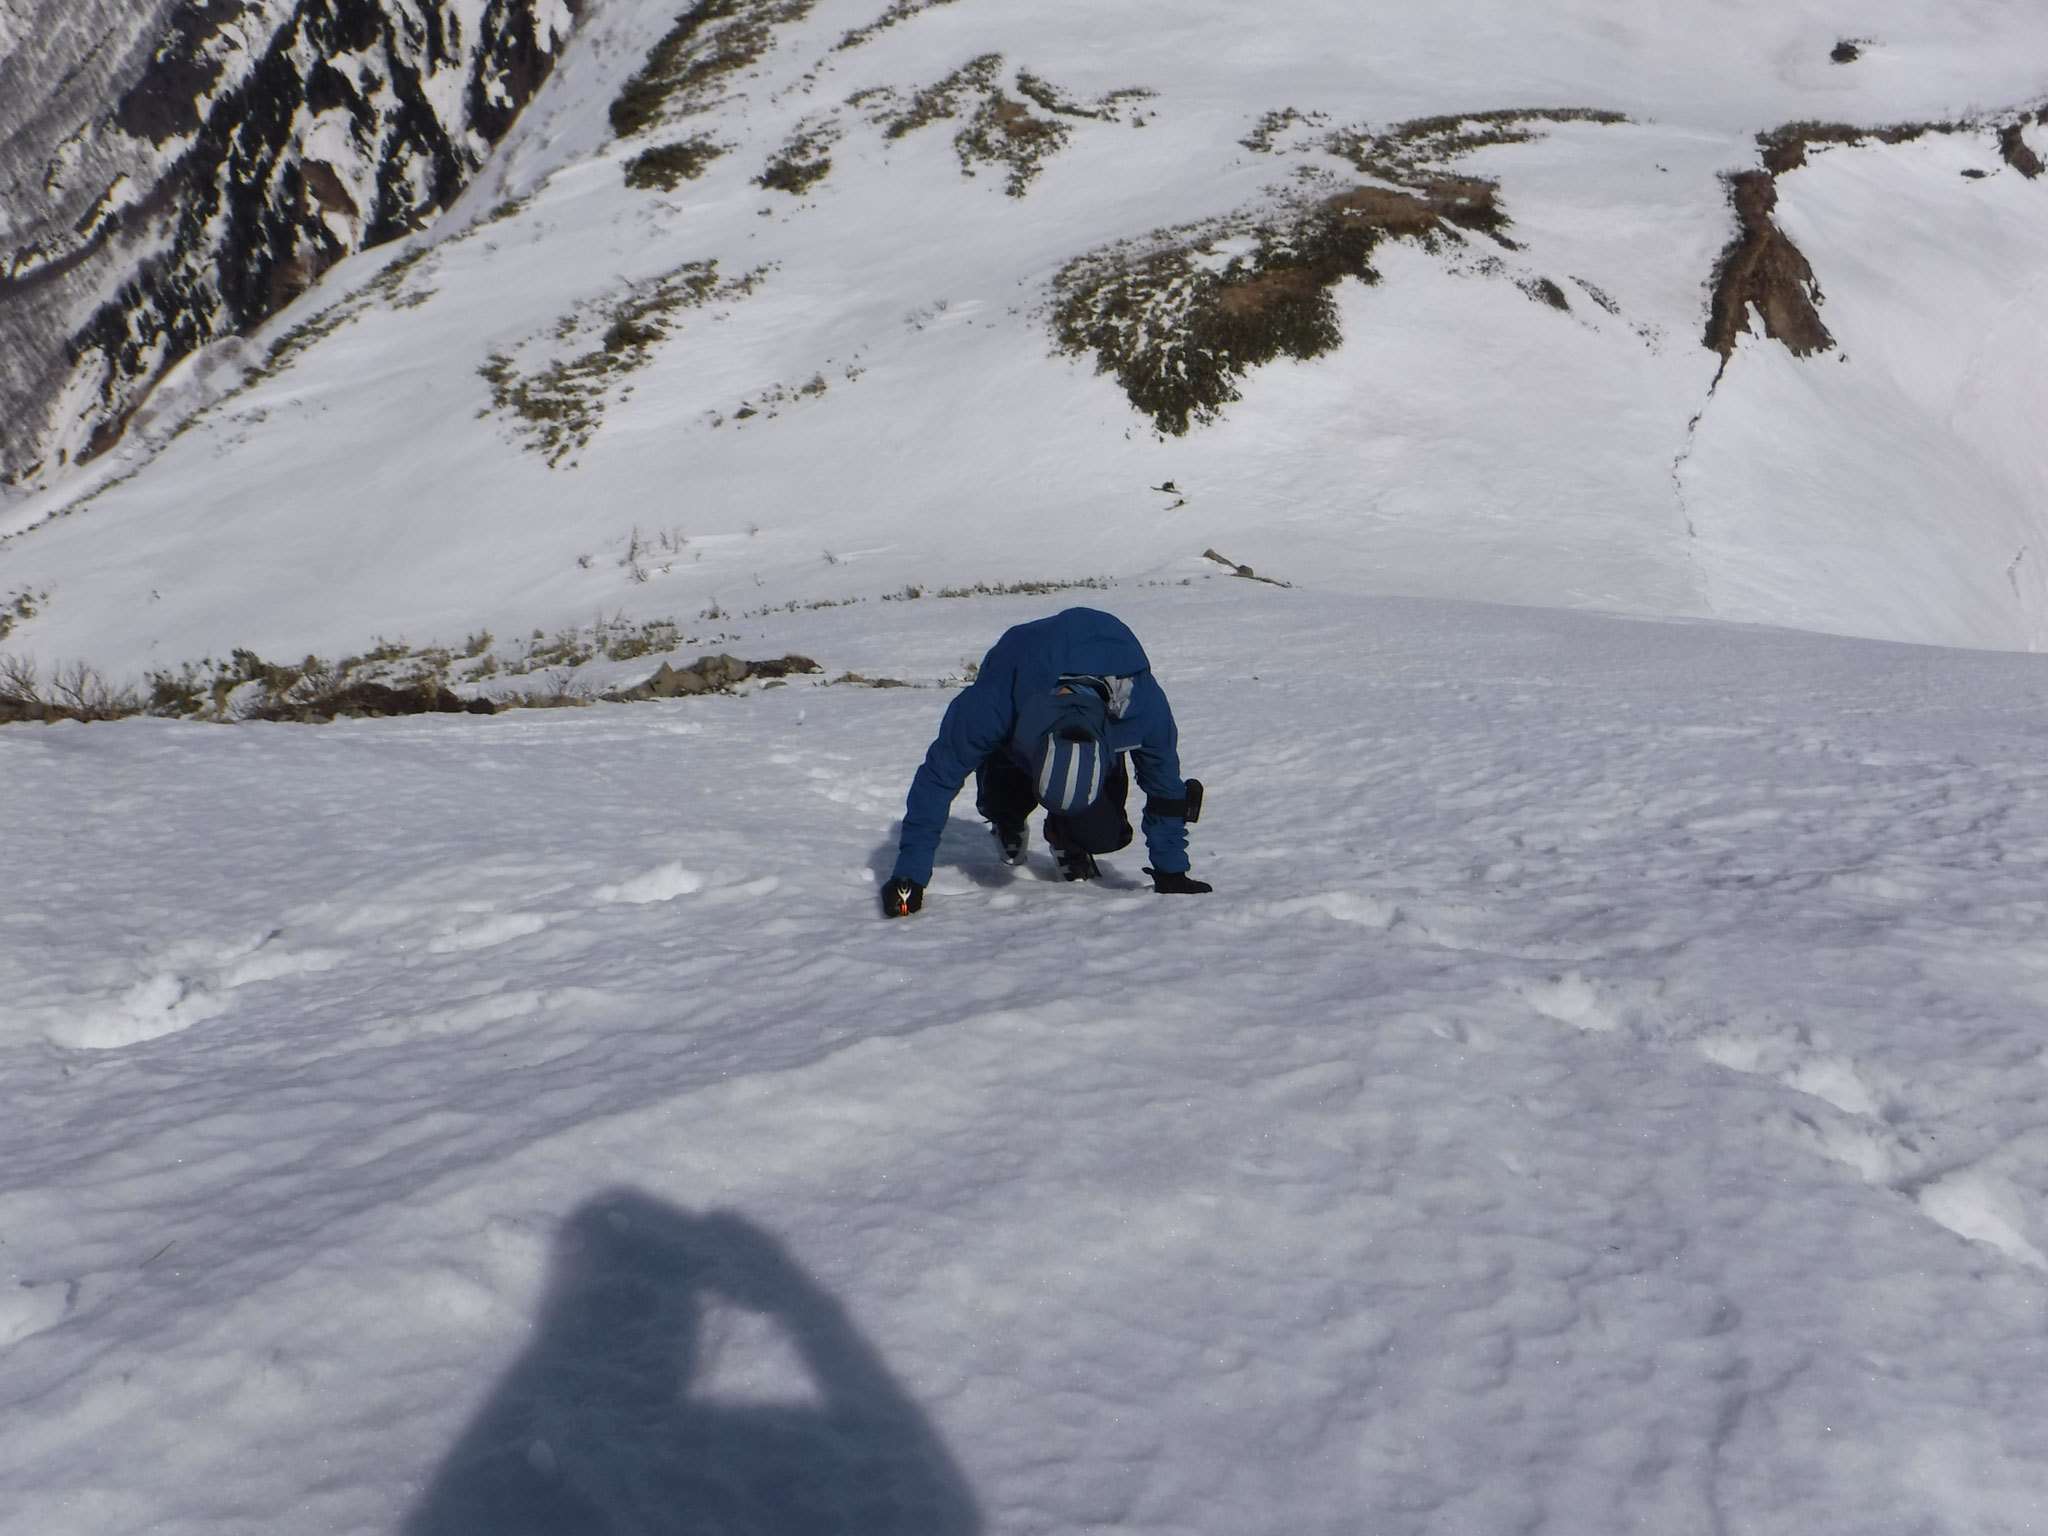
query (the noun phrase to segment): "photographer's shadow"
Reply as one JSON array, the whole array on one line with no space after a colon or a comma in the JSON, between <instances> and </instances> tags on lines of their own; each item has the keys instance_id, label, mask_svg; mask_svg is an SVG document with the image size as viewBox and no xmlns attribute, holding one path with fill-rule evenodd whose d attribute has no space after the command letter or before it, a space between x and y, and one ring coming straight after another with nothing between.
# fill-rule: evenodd
<instances>
[{"instance_id":1,"label":"photographer's shadow","mask_svg":"<svg viewBox=\"0 0 2048 1536\"><path fill-rule=\"evenodd\" d=\"M731 1212L696 1216L635 1191L615 1189L585 1204L563 1226L535 1338L444 1461L404 1528L405 1536L608 1536L704 1533L733 1536L975 1536L981 1519L970 1489L937 1435L831 1295L819 1288L766 1233ZM713 1301L763 1317L785 1338L810 1382L809 1401L754 1403L704 1398L704 1319Z\"/></svg>"}]
</instances>

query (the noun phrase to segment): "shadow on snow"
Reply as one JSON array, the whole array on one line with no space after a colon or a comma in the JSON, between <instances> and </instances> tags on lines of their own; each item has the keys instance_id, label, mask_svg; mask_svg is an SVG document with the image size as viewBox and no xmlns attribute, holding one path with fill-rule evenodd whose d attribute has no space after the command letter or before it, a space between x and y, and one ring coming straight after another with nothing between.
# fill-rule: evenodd
<instances>
[{"instance_id":1,"label":"shadow on snow","mask_svg":"<svg viewBox=\"0 0 2048 1536\"><path fill-rule=\"evenodd\" d=\"M979 888L997 890L1023 882L1061 882L1050 849L1045 843L1039 817L1031 819L1026 868L1012 868L1001 861L995 841L987 823L950 817L934 857L934 869L953 868ZM899 849L901 821L893 822L886 838L870 849L866 862L878 885L892 876ZM1118 891L1151 891L1150 882L1118 868L1110 860L1117 856L1104 855L1102 887ZM1124 854L1128 858L1144 858L1143 843L1138 841Z\"/></svg>"},{"instance_id":2,"label":"shadow on snow","mask_svg":"<svg viewBox=\"0 0 2048 1536\"><path fill-rule=\"evenodd\" d=\"M982 1522L972 1492L938 1436L833 1298L798 1267L773 1237L733 1213L694 1215L633 1190L619 1188L590 1200L562 1226L536 1336L451 1451L404 1527L404 1536L648 1536L682 1532L744 1536L975 1536ZM707 1395L706 1315L714 1307L753 1315L773 1325L810 1381L807 1401L728 1401Z\"/></svg>"}]
</instances>

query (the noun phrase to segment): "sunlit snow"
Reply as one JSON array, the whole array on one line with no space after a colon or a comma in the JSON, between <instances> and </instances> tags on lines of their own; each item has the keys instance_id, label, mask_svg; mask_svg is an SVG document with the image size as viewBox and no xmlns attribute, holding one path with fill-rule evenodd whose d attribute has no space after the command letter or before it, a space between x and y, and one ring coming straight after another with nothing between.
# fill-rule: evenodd
<instances>
[{"instance_id":1,"label":"sunlit snow","mask_svg":"<svg viewBox=\"0 0 2048 1536\"><path fill-rule=\"evenodd\" d=\"M234 728L147 720L0 733L10 869L0 979L6 1094L1 1472L20 1531L503 1530L501 1501L595 1500L518 1529L652 1529L706 1497L769 1517L772 1485L861 1468L942 1503L788 1530L2017 1530L2043 1515L2043 1138L2048 684L2030 658L1466 605L1325 597L1223 577L1109 596L1145 639L1211 797L1192 849L1215 897L1154 897L1122 854L1098 889L1058 883L1042 845L1013 873L962 802L924 914L885 926L872 910L906 783L948 693L798 682L745 695L473 718ZM933 680L1042 601L983 598L787 618L763 639Z\"/></svg>"},{"instance_id":2,"label":"sunlit snow","mask_svg":"<svg viewBox=\"0 0 2048 1536\"><path fill-rule=\"evenodd\" d=\"M680 4L593 0L559 68L440 227L344 264L262 334L188 359L119 449L0 513L0 599L34 598L5 650L127 678L248 647L271 659L674 618L702 649L822 664L706 697L319 725L125 721L0 728L0 1529L25 1536L654 1533L1998 1533L2048 1523L2048 672L2048 445L2041 280L2048 186L2000 163L1991 113L2040 102L2048 13L2032 4L1526 6L933 4L846 50L883 1L819 3L692 130L730 147L672 195L627 188L605 109ZM1474 152L1460 169L1498 179L1514 245L1386 243L1337 296L1341 348L1254 371L1215 424L1164 437L1088 359L1055 356L1043 309L1061 264L1115 240L1246 209L1329 154L1243 141L1282 107L1356 124L1528 106L1615 110ZM1115 611L1143 640L1208 800L1190 851L1213 896L1157 897L1125 851L1093 886L1059 882L1042 839L1010 870L962 796L918 916L879 919L906 788L952 692L1004 628L1078 602ZM1815 267L1836 349L1807 359L1750 335L1723 361L1701 344L1712 265L1732 231L1723 175L1756 165L1755 133L1792 120L1961 123L1910 143L1830 146L1781 178L1778 220ZM1087 100L1144 86L1142 120L1086 120L1019 198L960 169L949 124L891 141L845 102L869 85L913 91L990 52ZM577 453L551 469L490 396L489 358L538 359L689 262L735 286L680 317ZM837 110L832 174L797 198L753 181L795 128ZM337 320L275 373L234 387L282 334ZM580 668L585 692L637 683L660 657Z\"/></svg>"}]
</instances>

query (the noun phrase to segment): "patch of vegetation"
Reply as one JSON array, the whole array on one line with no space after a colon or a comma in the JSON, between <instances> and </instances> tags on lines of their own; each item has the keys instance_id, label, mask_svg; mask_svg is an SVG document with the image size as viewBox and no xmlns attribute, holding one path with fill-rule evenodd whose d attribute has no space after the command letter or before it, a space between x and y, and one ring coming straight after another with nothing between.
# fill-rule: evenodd
<instances>
[{"instance_id":1,"label":"patch of vegetation","mask_svg":"<svg viewBox=\"0 0 2048 1536\"><path fill-rule=\"evenodd\" d=\"M1407 183L1478 149L1533 141L1538 136L1529 125L1585 122L1609 125L1627 122L1624 114L1598 109L1570 108L1562 109L1513 109L1414 119L1377 132L1362 128L1341 128L1328 135L1323 145L1332 153L1351 162L1361 172L1398 183Z\"/></svg>"},{"instance_id":2,"label":"patch of vegetation","mask_svg":"<svg viewBox=\"0 0 2048 1536\"><path fill-rule=\"evenodd\" d=\"M707 135L698 135L686 140L649 149L629 159L624 165L624 180L627 185L639 189L673 191L682 180L693 180L702 175L711 163L725 152L725 148Z\"/></svg>"},{"instance_id":3,"label":"patch of vegetation","mask_svg":"<svg viewBox=\"0 0 2048 1536\"><path fill-rule=\"evenodd\" d=\"M296 663L276 663L247 648L235 648L224 661L209 658L147 673L146 692L111 685L87 665L66 666L45 684L33 660L0 656L0 721L110 720L145 714L217 723L296 721L317 723L345 717L496 712L514 708L580 707L594 702L730 690L745 679L778 680L820 670L816 662L796 654L759 662L707 654L682 670L665 663L647 685L603 694L577 674L588 663L671 655L687 647L735 642L737 634L687 629L674 618L637 621L599 615L591 624L500 643L486 629L469 634L461 646L421 645L381 638L362 654L327 660L313 654ZM1113 582L1103 577L942 588L935 595L914 584L883 597L882 601L1047 594L1074 589L1108 590ZM766 605L748 617L836 608L870 600L856 596ZM477 682L497 677L536 677L541 685L478 697L469 691ZM905 684L850 675L839 680L889 687ZM721 622L730 617L714 603L701 618ZM662 548L680 547L680 536L664 534Z\"/></svg>"},{"instance_id":4,"label":"patch of vegetation","mask_svg":"<svg viewBox=\"0 0 2048 1536\"><path fill-rule=\"evenodd\" d=\"M514 428L553 468L586 445L599 427L610 390L625 375L647 365L655 345L667 338L677 312L747 295L766 272L761 268L737 278L720 280L715 259L690 263L556 324L554 340L572 343L582 337L594 337L598 344L566 358L555 358L536 372L522 373L512 355L493 354L478 370L491 389L491 409L514 417Z\"/></svg>"},{"instance_id":5,"label":"patch of vegetation","mask_svg":"<svg viewBox=\"0 0 2048 1536\"><path fill-rule=\"evenodd\" d=\"M415 651L404 643L380 640L369 652L329 662L310 654L297 664L271 663L247 648L235 648L225 661L208 660L148 673L149 714L206 720L334 718L337 714L420 712L403 706L367 708L374 695L362 694L365 707L352 709L336 702L360 689L437 693L446 689L451 655L447 650ZM451 709L463 707L451 693L449 705L425 704L422 708Z\"/></svg>"},{"instance_id":6,"label":"patch of vegetation","mask_svg":"<svg viewBox=\"0 0 2048 1536\"><path fill-rule=\"evenodd\" d=\"M435 249L431 244L424 243L390 263L351 297L376 295L403 305L398 292L414 270Z\"/></svg>"},{"instance_id":7,"label":"patch of vegetation","mask_svg":"<svg viewBox=\"0 0 2048 1536\"><path fill-rule=\"evenodd\" d=\"M271 376L289 367L300 354L358 318L367 304L345 302L336 305L286 330L272 345L264 362L250 374L252 380Z\"/></svg>"},{"instance_id":8,"label":"patch of vegetation","mask_svg":"<svg viewBox=\"0 0 2048 1536\"><path fill-rule=\"evenodd\" d=\"M32 660L0 656L0 721L108 720L143 714L216 722L275 721L322 722L340 717L449 713L490 714L502 709L582 706L598 695L575 677L576 669L599 659L617 662L735 638L725 634L689 635L673 618L638 622L600 616L591 624L513 642L502 658L488 630L471 633L461 649L382 640L362 654L330 661L311 654L296 664L274 663L245 648L236 648L225 661L209 659L147 674L146 693L110 685L88 666L67 667L45 684ZM481 698L457 690L498 675L539 675L544 686ZM816 667L790 656L779 662L750 662L719 686L750 676L773 678Z\"/></svg>"},{"instance_id":9,"label":"patch of vegetation","mask_svg":"<svg viewBox=\"0 0 2048 1536\"><path fill-rule=\"evenodd\" d=\"M1618 316L1620 312L1619 306L1604 290L1582 278L1573 277L1572 281L1588 295L1596 305L1608 314Z\"/></svg>"},{"instance_id":10,"label":"patch of vegetation","mask_svg":"<svg viewBox=\"0 0 2048 1536\"><path fill-rule=\"evenodd\" d=\"M741 616L744 618L766 617L776 613L794 613L802 611L815 611L855 605L867 600L859 595L839 599L791 600L780 605L766 605Z\"/></svg>"},{"instance_id":11,"label":"patch of vegetation","mask_svg":"<svg viewBox=\"0 0 2048 1536\"><path fill-rule=\"evenodd\" d=\"M432 298L435 290L424 289L402 294L400 290L419 263L432 253L433 247L425 243L388 264L372 279L325 310L286 330L273 342L263 362L248 373L247 384L268 378L290 367L301 354L360 317L380 298L398 308L414 308Z\"/></svg>"},{"instance_id":12,"label":"patch of vegetation","mask_svg":"<svg viewBox=\"0 0 2048 1536\"><path fill-rule=\"evenodd\" d=\"M841 136L838 127L828 120L799 126L771 159L762 173L754 179L755 185L799 196L830 173L831 162L827 149Z\"/></svg>"},{"instance_id":13,"label":"patch of vegetation","mask_svg":"<svg viewBox=\"0 0 2048 1536\"><path fill-rule=\"evenodd\" d=\"M650 51L644 66L631 77L608 111L614 134L624 139L673 114L703 111L711 105L710 92L729 76L752 65L770 47L774 27L800 19L810 11L814 0L697 0Z\"/></svg>"},{"instance_id":14,"label":"patch of vegetation","mask_svg":"<svg viewBox=\"0 0 2048 1536\"><path fill-rule=\"evenodd\" d=\"M954 3L954 0L893 0L887 9L874 21L862 27L849 30L835 47L834 51L844 51L863 45L875 36L920 12L939 5Z\"/></svg>"},{"instance_id":15,"label":"patch of vegetation","mask_svg":"<svg viewBox=\"0 0 2048 1536\"><path fill-rule=\"evenodd\" d=\"M1123 242L1069 262L1054 278L1051 320L1058 348L1069 355L1095 354L1098 372L1113 373L1130 400L1163 434L1178 435L1215 420L1222 407L1241 398L1236 381L1250 370L1284 356L1307 360L1330 351L1342 341L1331 291L1345 277L1376 284L1370 254L1384 237L1413 238L1432 248L1458 237L1449 225L1493 229L1504 223L1490 183L1440 177L1415 193L1362 185L1256 216L1246 215L1158 232L1141 242Z\"/></svg>"},{"instance_id":16,"label":"patch of vegetation","mask_svg":"<svg viewBox=\"0 0 2048 1536\"><path fill-rule=\"evenodd\" d=\"M347 716L493 712L501 707L550 707L588 702L588 692L568 685L566 673L600 656L622 660L687 643L673 620L637 624L599 619L590 629L568 629L550 640L539 630L501 665L488 630L469 635L459 655L451 648L382 640L365 653L330 661L311 655L296 664L275 664L246 649L235 649L226 661L207 660L148 674L149 700L139 707L152 714L216 721L323 721ZM552 687L491 700L462 696L455 689L502 673L513 675L560 671Z\"/></svg>"},{"instance_id":17,"label":"patch of vegetation","mask_svg":"<svg viewBox=\"0 0 2048 1536\"><path fill-rule=\"evenodd\" d=\"M1057 115L1101 121L1117 121L1120 116L1119 107L1124 102L1154 98L1157 93L1147 88L1131 87L1110 92L1089 105L1072 100L1051 83L1020 68L1015 78L1019 93L1046 111Z\"/></svg>"},{"instance_id":18,"label":"patch of vegetation","mask_svg":"<svg viewBox=\"0 0 2048 1536\"><path fill-rule=\"evenodd\" d=\"M1111 372L1135 408L1149 416L1162 434L1183 435L1194 425L1211 423L1222 406L1240 398L1233 381L1248 369L1288 351L1297 356L1316 356L1337 341L1334 312L1313 275L1282 276L1284 269L1267 267L1264 248L1277 242L1272 231L1234 220L1156 231L1144 241L1122 242L1071 261L1054 277L1051 319L1058 348L1071 356L1094 352L1098 373ZM1223 309L1225 289L1270 295L1278 324L1268 327ZM1218 249L1233 237L1257 242L1246 255L1221 256Z\"/></svg>"},{"instance_id":19,"label":"patch of vegetation","mask_svg":"<svg viewBox=\"0 0 2048 1536\"><path fill-rule=\"evenodd\" d=\"M1379 132L1343 128L1327 136L1323 145L1381 183L1343 187L1310 170L1298 190L1266 209L1161 231L1080 256L1055 275L1049 315L1058 350L1071 355L1094 354L1098 373L1112 373L1132 403L1164 434L1183 435L1241 397L1236 383L1250 370L1284 356L1307 360L1331 351L1341 341L1332 289L1345 278L1377 283L1370 256L1382 239L1410 239L1435 252L1464 243L1464 232L1482 232L1511 248L1495 182L1448 172L1450 162L1481 147L1532 140L1531 122L1619 122L1619 114L1583 109L1498 112L1420 119ZM1289 110L1262 118L1258 148L1301 117ZM1565 306L1563 291L1545 278L1528 289L1545 302Z\"/></svg>"},{"instance_id":20,"label":"patch of vegetation","mask_svg":"<svg viewBox=\"0 0 2048 1536\"><path fill-rule=\"evenodd\" d=\"M821 372L801 385L792 387L777 383L766 388L741 401L731 417L736 421L745 421L760 417L771 420L779 416L781 407L795 404L803 400L820 398L829 391L829 385ZM727 418L714 413L710 421L713 426L722 426ZM848 377L856 377L858 370L849 371Z\"/></svg>"},{"instance_id":21,"label":"patch of vegetation","mask_svg":"<svg viewBox=\"0 0 2048 1536\"><path fill-rule=\"evenodd\" d=\"M626 569L635 584L643 584L650 579L649 565L659 574L668 574L688 542L678 529L661 531L652 542L643 539L636 524L630 536L626 550L617 563L621 568ZM577 562L584 568L590 568L590 557L584 556Z\"/></svg>"},{"instance_id":22,"label":"patch of vegetation","mask_svg":"<svg viewBox=\"0 0 2048 1536\"><path fill-rule=\"evenodd\" d=\"M1304 114L1291 107L1265 113L1247 136L1239 141L1247 149L1260 153L1274 153L1279 136L1297 125L1308 127L1319 126L1328 119L1321 113Z\"/></svg>"},{"instance_id":23,"label":"patch of vegetation","mask_svg":"<svg viewBox=\"0 0 2048 1536\"><path fill-rule=\"evenodd\" d=\"M1122 102L1152 97L1151 91L1133 87L1112 92L1090 104L1073 100L1051 83L1022 69L1016 73L1016 90L1025 100L1012 99L1000 88L1004 59L996 53L979 56L904 102L892 89L876 88L854 93L848 104L870 112L891 141L938 121L968 118L953 140L963 173L971 177L985 164L1005 170L1007 194L1021 197L1045 163L1067 143L1072 130L1066 119L1117 120ZM1027 101L1047 115L1035 116Z\"/></svg>"},{"instance_id":24,"label":"patch of vegetation","mask_svg":"<svg viewBox=\"0 0 2048 1536\"><path fill-rule=\"evenodd\" d=\"M979 583L966 587L942 587L935 594L941 598L963 598L981 596L1031 595L1041 596L1064 590L1109 590L1113 583L1106 577L1089 577L1071 580L1025 581L1007 584L990 585Z\"/></svg>"},{"instance_id":25,"label":"patch of vegetation","mask_svg":"<svg viewBox=\"0 0 2048 1536\"><path fill-rule=\"evenodd\" d=\"M599 620L593 627L593 638L598 650L611 661L621 661L653 653L672 651L687 642L675 620L646 621L636 626L619 619L609 621Z\"/></svg>"},{"instance_id":26,"label":"patch of vegetation","mask_svg":"<svg viewBox=\"0 0 2048 1536\"><path fill-rule=\"evenodd\" d=\"M1804 121L1789 123L1756 135L1765 168L1773 177L1805 165L1809 148L1874 142L1891 145L1914 141L1928 134L1958 132L1963 125L1951 122L1919 122L1867 128L1846 124Z\"/></svg>"},{"instance_id":27,"label":"patch of vegetation","mask_svg":"<svg viewBox=\"0 0 2048 1536\"><path fill-rule=\"evenodd\" d=\"M955 137L955 147L964 172L971 177L979 164L1001 167L1006 170L1006 194L1020 198L1046 162L1063 147L1073 132L1066 123L1032 116L1027 108L996 90L985 97L966 126Z\"/></svg>"},{"instance_id":28,"label":"patch of vegetation","mask_svg":"<svg viewBox=\"0 0 2048 1536\"><path fill-rule=\"evenodd\" d=\"M48 592L32 592L27 589L21 589L0 602L0 640L4 640L19 623L25 622L35 617L42 602L47 600Z\"/></svg>"},{"instance_id":29,"label":"patch of vegetation","mask_svg":"<svg viewBox=\"0 0 2048 1536\"><path fill-rule=\"evenodd\" d=\"M908 104L895 111L885 111L879 119L886 139L893 141L937 121L957 118L963 110L963 102L970 94L991 92L1004 62L1001 54L984 54L973 59L937 83L914 93ZM897 99L894 92L883 88L855 93L848 103L860 108L874 105L893 106Z\"/></svg>"},{"instance_id":30,"label":"patch of vegetation","mask_svg":"<svg viewBox=\"0 0 2048 1536\"><path fill-rule=\"evenodd\" d=\"M112 687L99 673L82 663L58 669L45 687L37 663L30 657L0 656L0 722L77 720L94 721L124 718L141 712L144 704L132 689Z\"/></svg>"},{"instance_id":31,"label":"patch of vegetation","mask_svg":"<svg viewBox=\"0 0 2048 1536\"><path fill-rule=\"evenodd\" d=\"M599 658L618 661L673 651L683 645L699 642L696 636L686 636L681 625L671 618L636 623L620 618L598 617L591 626L563 630L551 637L538 630L522 643L520 653L503 659L502 671L510 677L558 669L573 670Z\"/></svg>"}]
</instances>

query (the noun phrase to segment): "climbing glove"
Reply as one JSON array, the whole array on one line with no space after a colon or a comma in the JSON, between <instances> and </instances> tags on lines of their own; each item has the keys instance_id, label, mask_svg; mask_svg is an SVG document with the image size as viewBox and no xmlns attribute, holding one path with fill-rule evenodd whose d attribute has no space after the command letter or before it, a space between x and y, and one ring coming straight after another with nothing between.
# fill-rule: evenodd
<instances>
[{"instance_id":1,"label":"climbing glove","mask_svg":"<svg viewBox=\"0 0 2048 1536\"><path fill-rule=\"evenodd\" d=\"M881 892L882 915L886 918L894 918L918 912L921 908L924 891L924 885L896 876L884 883Z\"/></svg>"}]
</instances>

